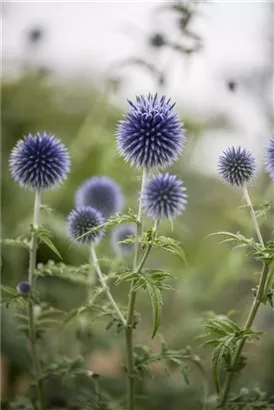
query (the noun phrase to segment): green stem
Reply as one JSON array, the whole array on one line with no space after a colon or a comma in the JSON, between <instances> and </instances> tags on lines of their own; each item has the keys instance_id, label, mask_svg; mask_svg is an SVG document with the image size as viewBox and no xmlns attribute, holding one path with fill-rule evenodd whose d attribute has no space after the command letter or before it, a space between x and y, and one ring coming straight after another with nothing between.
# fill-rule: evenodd
<instances>
[{"instance_id":1,"label":"green stem","mask_svg":"<svg viewBox=\"0 0 274 410\"><path fill-rule=\"evenodd\" d=\"M109 300L116 312L124 327L128 324L127 323L124 317L114 299L110 292L110 291L100 267L96 252L95 247L94 245L91 245L90 250L91 257L99 280L101 285L107 296Z\"/></svg>"},{"instance_id":2,"label":"green stem","mask_svg":"<svg viewBox=\"0 0 274 410\"><path fill-rule=\"evenodd\" d=\"M39 378L40 370L39 360L38 358L36 342L35 320L34 313L34 303L32 297L29 302L28 312L29 314L29 335L33 365L33 370L36 384L36 388L38 403L38 408L42 410L44 409L43 391L43 387L42 382ZM31 289L31 296L33 296L34 288L34 274L36 266L36 260L38 244L37 237L34 231L31 236L30 248L29 253L29 264L28 279ZM39 223L39 219L41 200L41 191L36 191L35 195L35 199L33 219L33 227L38 229Z\"/></svg>"},{"instance_id":3,"label":"green stem","mask_svg":"<svg viewBox=\"0 0 274 410\"><path fill-rule=\"evenodd\" d=\"M152 248L153 244L157 232L158 224L159 226L159 221L157 220L155 220L154 226L152 234L152 237L150 242L148 246L147 247L142 259L139 264L137 268L135 273L140 273L145 263L150 252Z\"/></svg>"},{"instance_id":4,"label":"green stem","mask_svg":"<svg viewBox=\"0 0 274 410\"><path fill-rule=\"evenodd\" d=\"M93 296L93 286L95 279L94 270L93 266L92 268L90 267L88 274L88 281L87 298L87 303L88 301L89 303ZM92 255L90 251L89 258L89 264L92 265L94 264Z\"/></svg>"},{"instance_id":5,"label":"green stem","mask_svg":"<svg viewBox=\"0 0 274 410\"><path fill-rule=\"evenodd\" d=\"M248 207L253 224L256 231L257 236L259 240L260 244L263 248L265 247L264 243L260 230L256 217L253 206L251 202L247 187L245 184L243 187L243 191L244 197L248 206Z\"/></svg>"},{"instance_id":6,"label":"green stem","mask_svg":"<svg viewBox=\"0 0 274 410\"><path fill-rule=\"evenodd\" d=\"M125 331L126 342L127 358L128 387L128 410L134 410L134 406L135 402L134 398L135 394L134 361L133 356L133 329L134 315L136 299L136 292L132 292L135 282L136 281L132 281L130 291L128 304L127 319L127 325ZM143 225L142 202L142 194L147 178L147 170L148 169L144 168L142 177L141 192L140 196L138 213L137 236L142 235L143 231ZM134 251L133 270L135 273L138 266L140 247L139 243L136 243Z\"/></svg>"},{"instance_id":7,"label":"green stem","mask_svg":"<svg viewBox=\"0 0 274 410\"><path fill-rule=\"evenodd\" d=\"M244 326L244 330L251 328L257 313L259 307L263 297L265 282L266 282L269 268L269 265L265 263L261 274L260 281L257 294L254 300L248 317ZM224 384L224 387L220 398L220 402L219 407L223 407L226 403L228 395L229 394L234 375L236 366L240 357L241 353L246 341L246 338L243 338L238 345L232 360L231 369Z\"/></svg>"},{"instance_id":8,"label":"green stem","mask_svg":"<svg viewBox=\"0 0 274 410\"><path fill-rule=\"evenodd\" d=\"M269 269L269 263L264 263L260 278L260 279L256 296L254 300L250 311L248 317L244 326L244 330L251 328L257 313L260 305L264 296L265 288L267 281ZM225 381L223 389L220 397L219 408L223 407L226 403L234 376L236 367L242 351L246 341L246 338L242 338L237 347L232 360L231 369ZM253 206L250 199L246 185L243 188L244 196L248 206L252 221L258 237L261 246L264 248L264 243L259 227L254 210Z\"/></svg>"}]
</instances>

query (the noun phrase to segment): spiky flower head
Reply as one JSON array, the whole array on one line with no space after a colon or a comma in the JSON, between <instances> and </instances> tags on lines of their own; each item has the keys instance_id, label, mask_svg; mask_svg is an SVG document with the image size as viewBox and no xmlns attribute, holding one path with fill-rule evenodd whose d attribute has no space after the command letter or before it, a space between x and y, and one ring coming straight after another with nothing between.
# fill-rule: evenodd
<instances>
[{"instance_id":1,"label":"spiky flower head","mask_svg":"<svg viewBox=\"0 0 274 410\"><path fill-rule=\"evenodd\" d=\"M71 211L67 219L67 228L69 237L74 241L76 241L79 245L83 245L95 243L99 242L102 238L104 236L105 230L103 229L90 233L82 237L79 237L85 234L90 230L104 223L105 220L102 214L97 210L89 206L79 207Z\"/></svg>"},{"instance_id":2,"label":"spiky flower head","mask_svg":"<svg viewBox=\"0 0 274 410\"><path fill-rule=\"evenodd\" d=\"M52 188L61 183L66 178L68 173L70 170L70 158L67 148L53 135L45 133L41 135L39 132L33 136L30 134L17 142L11 153L9 163L10 169L13 179L25 188L30 188L34 190L43 190Z\"/></svg>"},{"instance_id":3,"label":"spiky flower head","mask_svg":"<svg viewBox=\"0 0 274 410\"><path fill-rule=\"evenodd\" d=\"M21 281L17 284L16 289L17 291L20 295L25 296L29 295L30 294L31 286L29 282L30 281Z\"/></svg>"},{"instance_id":4,"label":"spiky flower head","mask_svg":"<svg viewBox=\"0 0 274 410\"><path fill-rule=\"evenodd\" d=\"M102 213L105 218L108 218L116 213L121 211L123 207L124 200L122 192L120 186L112 179L108 177L102 176L97 176L88 179L80 186L76 192L75 197L75 207L89 206L93 207L97 209Z\"/></svg>"},{"instance_id":5,"label":"spiky flower head","mask_svg":"<svg viewBox=\"0 0 274 410\"><path fill-rule=\"evenodd\" d=\"M272 179L274 180L274 137L272 137L266 150L266 154L265 159L266 169Z\"/></svg>"},{"instance_id":6,"label":"spiky flower head","mask_svg":"<svg viewBox=\"0 0 274 410\"><path fill-rule=\"evenodd\" d=\"M111 241L114 252L118 255L125 256L132 253L134 246L133 244L120 243L118 242L123 241L127 239L132 236L136 236L136 226L133 224L121 224L114 229L111 236Z\"/></svg>"},{"instance_id":7,"label":"spiky flower head","mask_svg":"<svg viewBox=\"0 0 274 410\"><path fill-rule=\"evenodd\" d=\"M236 148L233 146L227 149L219 158L218 167L218 171L221 177L227 182L232 185L241 186L250 181L255 175L256 163L255 159L250 152L246 148L242 149L240 146Z\"/></svg>"},{"instance_id":8,"label":"spiky flower head","mask_svg":"<svg viewBox=\"0 0 274 410\"><path fill-rule=\"evenodd\" d=\"M159 99L156 93L153 97L150 93L147 97L142 95L136 97L136 102L129 101L130 108L124 119L119 122L116 138L118 149L121 155L132 165L136 165L138 168L145 167L150 169L155 168L163 168L171 164L176 161L183 148L184 142L184 131L177 115L173 110L174 105L164 96Z\"/></svg>"},{"instance_id":9,"label":"spiky flower head","mask_svg":"<svg viewBox=\"0 0 274 410\"><path fill-rule=\"evenodd\" d=\"M173 219L185 210L187 203L187 198L186 189L183 185L183 182L177 179L175 175L171 175L167 173L165 174L159 174L151 178L145 186L142 195L142 205L147 215L155 219L159 220L167 218L169 219Z\"/></svg>"}]
</instances>

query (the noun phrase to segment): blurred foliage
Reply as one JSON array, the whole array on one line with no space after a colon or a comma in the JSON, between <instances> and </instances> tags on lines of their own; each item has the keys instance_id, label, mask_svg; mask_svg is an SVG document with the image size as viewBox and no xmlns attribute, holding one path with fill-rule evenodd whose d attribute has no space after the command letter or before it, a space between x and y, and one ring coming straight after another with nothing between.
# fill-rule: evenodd
<instances>
[{"instance_id":1,"label":"blurred foliage","mask_svg":"<svg viewBox=\"0 0 274 410\"><path fill-rule=\"evenodd\" d=\"M20 189L13 181L8 170L9 153L18 140L27 134L45 130L54 133L68 146L72 160L72 170L68 180L59 188L43 195L42 224L54 236L50 238L62 256L62 262L72 267L88 264L87 250L71 245L66 233L66 216L73 207L75 190L83 180L93 175L101 174L110 176L120 183L126 198L125 212L129 207L136 211L136 204L140 183L140 175L120 158L116 152L115 139L116 125L122 115L121 110L110 104L108 96L89 84L75 80L65 81L47 74L28 71L15 78L2 79L2 238L27 237L32 218L33 193ZM175 277L168 278L168 284L178 291L163 294L164 302L160 330L171 349L183 349L190 344L204 359L210 393L214 391L210 365L210 352L201 347L201 341L196 337L202 333L202 326L209 311L224 314L233 309L233 320L242 325L253 297L251 290L257 283L258 263L248 258L246 249L231 250L229 244L220 245L218 236L205 239L211 232L222 231L240 232L250 238L253 234L247 210L240 207L242 201L240 192L225 185L205 169L202 174L193 169L191 160L193 152L198 149L203 133L209 125L187 117L181 112L187 133L188 143L183 156L170 170L183 179L188 189L189 203L187 210L174 224L172 236L176 241L181 242L187 259L187 265L179 257L154 248L147 265L151 269L167 271ZM121 375L120 360L124 354L122 336L115 334L115 329L104 331L106 323L104 319L89 324L85 315L63 328L58 323L39 339L45 362L55 363L57 353L70 357L73 362L80 353L84 355L86 369L102 375L98 380L99 392L93 378L86 387L79 373L74 381L69 380L60 387L58 376L53 375L47 380L49 393L49 408L57 408L56 402L69 401L68 408L120 409L123 403L124 379ZM197 369L190 367L189 385L174 371L169 378L159 364L152 365L153 379L146 377L144 385L139 386L138 404L140 409L154 410L165 410L167 402L170 409L200 409L203 392L203 380ZM247 347L248 360L246 373L239 379L237 388L244 384L254 388L259 384L261 389L274 394L273 366L274 360L273 337L273 311L263 305L255 325L257 329L266 333L263 337L263 347L253 352L253 344ZM43 301L62 311L76 309L86 301L86 288L82 285L80 275L77 282L68 280L61 275L57 278L43 273L49 259L60 264L60 258L44 244L40 245L38 255L40 274L37 279L37 286ZM2 245L2 284L15 288L17 281L27 278L28 256L27 250ZM149 297L141 290L138 295L137 309L142 319L136 335L136 343L149 345L155 355L160 352L160 340L151 341L152 318ZM262 203L270 200L269 180L262 171L255 180L251 196L256 208ZM98 250L101 257L109 258L102 261L103 270L109 272L109 259L114 266L119 266L111 248L108 234ZM273 208L266 217L262 212L260 220L263 236L269 240L273 227ZM110 283L114 295L122 305L127 303L128 283L123 283L118 287ZM94 386L90 391L100 395L101 408L91 402L90 407L84 407L92 397L86 395L90 385ZM12 332L5 332L5 346L11 346L5 353L8 357L13 357ZM160 226L160 235L170 236L171 226L167 221ZM111 407L103 407L109 394L113 399ZM81 399L74 403L75 391ZM71 275L78 274L71 268Z\"/></svg>"}]
</instances>

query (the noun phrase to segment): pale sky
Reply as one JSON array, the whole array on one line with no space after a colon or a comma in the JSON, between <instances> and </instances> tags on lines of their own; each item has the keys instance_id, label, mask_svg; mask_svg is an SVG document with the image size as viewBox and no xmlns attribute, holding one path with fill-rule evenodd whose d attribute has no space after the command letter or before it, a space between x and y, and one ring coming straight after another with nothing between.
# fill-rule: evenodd
<instances>
[{"instance_id":1,"label":"pale sky","mask_svg":"<svg viewBox=\"0 0 274 410\"><path fill-rule=\"evenodd\" d=\"M164 92L170 96L187 112L194 116L205 119L213 112L228 113L234 125L234 131L214 130L214 146L210 159L215 162L217 156L224 147L224 142L244 145L254 151L255 156L261 158L263 154L262 139L266 140L274 130L269 130L264 115L256 101L244 88L239 87L237 93L229 93L223 79L233 77L237 79L254 71L263 69L270 60L270 45L266 40L270 30L269 12L270 8L269 2L231 1L208 2L202 9L203 13L197 20L195 29L204 39L205 49L189 61L185 61L178 55L165 50L157 56L150 55L145 42L147 33L162 31L172 38L177 38L173 17L154 12L165 2L135 1L120 2L114 1L63 2L51 1L44 2L8 1L4 10L3 29L2 54L4 61L24 61L26 57L26 33L30 28L39 26L45 28L45 38L38 52L31 57L34 62L53 68L61 76L82 75L93 78L94 72L103 77L109 66L118 60L134 56L146 56L153 59L157 57L157 62L167 68L169 81ZM155 83L146 73L135 68L127 68L122 71L124 81L119 96L119 101L122 105L127 98L133 98L137 94L157 91ZM274 91L269 90L269 99ZM204 140L210 142L210 136Z\"/></svg>"}]
</instances>

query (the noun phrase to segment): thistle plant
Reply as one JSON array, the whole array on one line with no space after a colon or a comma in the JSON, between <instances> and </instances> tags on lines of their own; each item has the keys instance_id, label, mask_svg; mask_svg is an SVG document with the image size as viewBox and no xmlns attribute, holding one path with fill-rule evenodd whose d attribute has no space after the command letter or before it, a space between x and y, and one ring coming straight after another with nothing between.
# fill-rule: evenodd
<instances>
[{"instance_id":1,"label":"thistle plant","mask_svg":"<svg viewBox=\"0 0 274 410\"><path fill-rule=\"evenodd\" d=\"M262 236L255 212L250 198L247 184L251 182L255 175L256 163L255 159L249 151L240 147L230 147L219 157L218 168L219 174L223 180L233 186L240 187L256 233L257 241L253 239L248 239L239 233L235 234L228 232L219 232L218 234L224 235L228 238L224 242L232 241L242 247L247 247L252 251L249 253L262 263L262 268L258 285L253 291L254 299L247 318L243 328L239 327L235 322L226 317L218 317L210 319L206 327L206 335L211 337L209 341L205 342L205 346L211 346L215 348L212 355L212 370L217 392L219 395L219 401L218 408L224 408L228 403L233 381L236 375L245 365L245 358L241 355L246 342L254 339L258 339L261 333L251 329L261 303L265 304L270 303L273 307L272 297L273 293L272 289L273 273L271 269L271 265L274 259L273 246L273 241L265 242ZM266 154L266 170L271 174L273 166L273 141L271 141ZM219 376L220 368L223 365L227 373L223 386L220 386Z\"/></svg>"},{"instance_id":2,"label":"thistle plant","mask_svg":"<svg viewBox=\"0 0 274 410\"><path fill-rule=\"evenodd\" d=\"M34 312L35 288L34 274L36 267L36 256L38 245L38 241L42 240L51 246L51 242L45 230L39 228L39 219L41 203L41 194L43 190L52 189L63 182L66 178L70 168L70 158L66 147L53 135L45 133L42 134L38 133L33 136L31 134L20 140L12 151L10 157L10 169L12 177L22 187L34 191L35 195L35 199L33 217L33 223L31 227L31 240L28 245L29 249L29 265L28 280L18 284L17 291L22 295L29 295L28 309L29 335L33 364L33 369L37 393L38 403L39 409L44 410L43 387L40 377L40 365L37 351Z\"/></svg>"},{"instance_id":3,"label":"thistle plant","mask_svg":"<svg viewBox=\"0 0 274 410\"><path fill-rule=\"evenodd\" d=\"M153 324L151 338L155 337L158 331L163 304L162 291L173 289L166 281L172 278L171 274L158 268L151 269L145 265L153 248L159 248L177 255L185 262L185 257L181 243L171 238L159 235L159 225L164 220L172 221L183 213L187 205L187 195L184 183L175 176L162 170L175 162L182 152L185 142L185 132L177 114L174 110L174 105L168 98L150 94L146 96L137 96L135 102L129 102L129 110L125 117L117 126L116 141L119 154L132 166L140 170L141 184L138 195L138 213L130 209L126 213L122 213L125 201L119 184L108 176L91 176L80 185L74 196L74 208L67 217L66 225L70 246L78 246L88 250L88 257L84 264L79 266L69 266L62 262L49 261L45 264L36 264L36 254L39 243L43 242L60 257L59 252L51 241L49 232L39 224L42 191L53 188L64 181L70 169L70 159L66 147L52 135L38 133L34 136L30 135L16 145L10 156L10 167L13 178L24 188L29 188L36 193L30 244L26 238L6 239L5 244L26 247L29 251L29 279L20 281L15 289L5 289L9 300L25 301L28 306L28 329L33 365L34 381L37 403L34 399L34 406L40 410L44 410L46 405L43 389L43 380L53 375L66 379L72 377L85 376L95 389L96 406L103 408L98 392L98 385L92 371L84 369L83 360L59 359L54 363L46 363L38 357L37 344L37 336L44 332L45 324L51 323L50 317L57 316L64 327L71 320L84 312L87 321L91 315L110 318L106 330L115 325L118 332L122 332L125 338L126 350L126 363L124 367L127 380L127 410L135 410L136 380L149 370L152 364L162 359L167 362L167 366L174 364L180 369L186 381L188 381L186 361L192 362L204 373L199 357L192 354L189 349L172 350L161 337L161 351L155 355L145 346L135 346L134 333L140 319L136 309L136 302L138 291L144 289L150 297L152 308ZM88 297L80 307L68 312L61 312L40 301L36 285L36 277L56 276L74 283L84 285L88 288ZM108 229L112 229L110 241L114 253L119 256L119 263L116 267L117 273L110 270L106 274L97 253ZM129 285L128 306L120 306L112 294L110 284L115 279L115 286L124 283ZM35 304L39 305L35 314Z\"/></svg>"},{"instance_id":4,"label":"thistle plant","mask_svg":"<svg viewBox=\"0 0 274 410\"><path fill-rule=\"evenodd\" d=\"M143 206L155 220L150 240L146 245L146 251L140 260L140 244L136 241L132 268L134 276L131 281L131 286L128 304L127 319L125 331L127 351L128 393L128 410L134 410L135 378L134 370L133 339L134 317L138 276L141 272L155 240L160 219L166 216L165 212L171 208L173 212L179 214L181 201L175 203L181 193L176 192L175 198L170 198L161 192L162 186L166 183L170 182L168 177L162 177L157 185L158 179L147 181L149 173L154 169L164 168L171 164L177 159L183 148L184 142L184 131L177 115L173 110L174 105L164 97L159 98L150 94L146 96L138 96L135 103L129 101L130 108L124 120L120 121L117 131L117 144L119 153L132 165L142 169L142 180L137 221L137 237L142 237L144 232L143 217ZM147 290L159 306L159 289L146 284ZM158 318L156 318L153 335L157 332ZM157 200L156 208L150 203L153 198ZM159 308L154 306L154 310Z\"/></svg>"}]
</instances>

